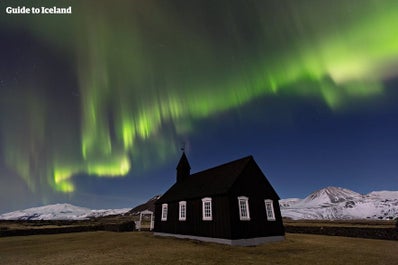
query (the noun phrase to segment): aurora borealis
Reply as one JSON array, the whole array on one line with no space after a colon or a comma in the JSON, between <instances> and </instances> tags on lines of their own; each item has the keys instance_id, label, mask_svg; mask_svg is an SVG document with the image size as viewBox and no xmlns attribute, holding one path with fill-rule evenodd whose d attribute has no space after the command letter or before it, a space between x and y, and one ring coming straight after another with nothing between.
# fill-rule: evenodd
<instances>
[{"instance_id":1,"label":"aurora borealis","mask_svg":"<svg viewBox=\"0 0 398 265\"><path fill-rule=\"evenodd\" d=\"M268 106L260 107L260 113L247 112L253 102L274 100L296 104L318 104L330 115L351 115L371 112L389 98L391 88L387 84L397 85L391 81L398 76L398 2L394 0L340 0L334 1L312 0L240 0L232 1L182 0L102 1L34 1L34 6L72 6L72 15L5 15L6 6L21 6L23 1L1 1L0 31L1 35L0 90L0 152L0 180L2 193L6 194L6 186L20 178L31 194L43 202L50 202L58 196L74 197L86 188L77 184L84 178L94 179L101 178L118 179L122 177L130 179L129 184L139 187L141 179L137 176L168 164L174 164L182 142L188 142L191 150L199 150L194 140L209 130L204 124L223 124L224 120L236 119L237 129L248 120L256 120L255 125L264 129L251 137L264 137L280 124L291 122ZM211 135L208 145L223 144L223 139ZM162 191L150 190L147 198ZM271 124L266 129L258 124ZM32 5L32 1L26 1L26 5Z\"/></svg>"}]
</instances>

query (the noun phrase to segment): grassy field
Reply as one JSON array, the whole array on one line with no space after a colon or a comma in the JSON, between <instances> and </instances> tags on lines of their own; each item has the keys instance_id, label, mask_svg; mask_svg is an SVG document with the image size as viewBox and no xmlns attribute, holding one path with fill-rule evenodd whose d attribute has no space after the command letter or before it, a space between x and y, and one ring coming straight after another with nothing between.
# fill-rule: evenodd
<instances>
[{"instance_id":1,"label":"grassy field","mask_svg":"<svg viewBox=\"0 0 398 265\"><path fill-rule=\"evenodd\" d=\"M324 265L333 264L359 264L363 265L388 264L396 264L398 257L398 241L392 241L350 238L300 234L287 234L285 241L276 243L265 244L254 247L236 247L178 239L155 237L152 233L144 232L127 232L123 233L107 232L84 232L77 233L0 238L0 264L138 264L142 265L149 264L168 264L172 265L183 264L244 264L309 264L313 265L320 264Z\"/></svg>"}]
</instances>

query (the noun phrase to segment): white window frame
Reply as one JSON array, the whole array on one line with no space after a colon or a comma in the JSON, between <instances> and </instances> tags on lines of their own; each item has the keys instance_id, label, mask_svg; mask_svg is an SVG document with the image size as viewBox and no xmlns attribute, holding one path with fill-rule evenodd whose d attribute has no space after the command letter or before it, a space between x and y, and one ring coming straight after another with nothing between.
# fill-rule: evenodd
<instances>
[{"instance_id":1,"label":"white window frame","mask_svg":"<svg viewBox=\"0 0 398 265\"><path fill-rule=\"evenodd\" d=\"M161 217L161 221L167 221L168 209L168 205L169 204L165 203L163 204L162 205L162 210Z\"/></svg>"},{"instance_id":2,"label":"white window frame","mask_svg":"<svg viewBox=\"0 0 398 265\"><path fill-rule=\"evenodd\" d=\"M245 196L239 196L238 199L238 204L240 220L245 221L249 221L250 219L249 203L248 202L249 198ZM244 211L241 210L245 210L246 211L246 215L244 215ZM244 207L244 209L241 208Z\"/></svg>"},{"instance_id":3,"label":"white window frame","mask_svg":"<svg viewBox=\"0 0 398 265\"><path fill-rule=\"evenodd\" d=\"M207 221L211 221L213 219L212 216L212 198L208 197L202 199L202 220ZM207 205L209 205L209 211L207 211L206 206Z\"/></svg>"},{"instance_id":4,"label":"white window frame","mask_svg":"<svg viewBox=\"0 0 398 265\"><path fill-rule=\"evenodd\" d=\"M186 219L187 209L186 205L187 205L186 201L180 201L179 204L179 221L185 221Z\"/></svg>"},{"instance_id":5,"label":"white window frame","mask_svg":"<svg viewBox=\"0 0 398 265\"><path fill-rule=\"evenodd\" d=\"M274 221L276 220L275 215L275 213L273 205L273 201L270 199L266 199L265 202L265 206L266 216L268 221ZM271 213L271 215L268 214Z\"/></svg>"}]
</instances>

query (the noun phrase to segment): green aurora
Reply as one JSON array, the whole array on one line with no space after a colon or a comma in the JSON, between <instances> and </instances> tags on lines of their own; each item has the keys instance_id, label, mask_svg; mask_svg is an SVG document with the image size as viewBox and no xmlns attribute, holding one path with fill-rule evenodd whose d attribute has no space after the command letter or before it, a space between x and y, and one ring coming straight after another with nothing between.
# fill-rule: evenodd
<instances>
[{"instance_id":1,"label":"green aurora","mask_svg":"<svg viewBox=\"0 0 398 265\"><path fill-rule=\"evenodd\" d=\"M47 92L58 85L49 82L45 69L21 82L24 88L4 96L1 110L3 158L6 165L24 179L33 192L47 186L56 191L70 193L76 190L72 177L81 173L101 177L115 177L124 176L136 167L145 168L149 158L161 163L167 160L171 152L176 152L180 141L196 133L195 122L242 106L257 98L271 96L306 98L322 101L334 111L347 111L353 102L364 102L378 96L384 96L383 80L397 73L398 49L398 2L394 0L312 1L283 0L267 1L161 1L96 1L95 5L88 1L66 1L63 6L72 5L73 15L45 16L24 15L0 16L0 30L28 31L32 38L46 46L52 53L64 59L72 73L65 71L64 79L76 79L75 85L70 87L70 91L77 91L75 112L78 117L61 119L51 112L58 107L57 113L68 113L68 105L50 101ZM53 2L39 1L34 5L52 6Z\"/></svg>"}]
</instances>

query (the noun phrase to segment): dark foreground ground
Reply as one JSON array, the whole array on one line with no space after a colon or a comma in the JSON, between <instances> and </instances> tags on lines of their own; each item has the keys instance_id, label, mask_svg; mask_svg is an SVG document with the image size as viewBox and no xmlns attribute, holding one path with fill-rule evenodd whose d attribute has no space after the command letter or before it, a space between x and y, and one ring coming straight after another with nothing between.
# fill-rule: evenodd
<instances>
[{"instance_id":1,"label":"dark foreground ground","mask_svg":"<svg viewBox=\"0 0 398 265\"><path fill-rule=\"evenodd\" d=\"M330 221L308 220L301 220L297 221L289 220L284 220L285 230L289 233L296 233L313 234L337 236L353 237L374 239L393 240L398 240L398 227L396 227L396 221L390 220L346 220Z\"/></svg>"},{"instance_id":2,"label":"dark foreground ground","mask_svg":"<svg viewBox=\"0 0 398 265\"><path fill-rule=\"evenodd\" d=\"M56 234L64 233L85 232L102 231L123 232L127 232L134 231L135 229L134 217L130 216L109 216L107 217L95 218L87 220L22 220L16 221L0 220L0 237L21 236L47 234Z\"/></svg>"},{"instance_id":3,"label":"dark foreground ground","mask_svg":"<svg viewBox=\"0 0 398 265\"><path fill-rule=\"evenodd\" d=\"M295 264L318 264L327 265L336 264L366 265L389 264L396 264L398 257L398 241L381 240L301 234L286 234L286 240L282 242L265 244L254 247L234 247L216 244L170 238L156 237L150 232L127 232L123 233L101 231L97 232L90 232L10 237L0 238L0 264L137 264L143 265L158 264L174 265L183 264L273 264Z\"/></svg>"}]
</instances>

